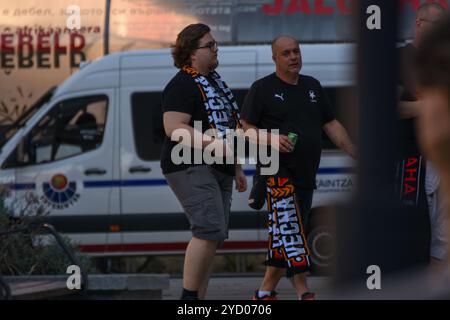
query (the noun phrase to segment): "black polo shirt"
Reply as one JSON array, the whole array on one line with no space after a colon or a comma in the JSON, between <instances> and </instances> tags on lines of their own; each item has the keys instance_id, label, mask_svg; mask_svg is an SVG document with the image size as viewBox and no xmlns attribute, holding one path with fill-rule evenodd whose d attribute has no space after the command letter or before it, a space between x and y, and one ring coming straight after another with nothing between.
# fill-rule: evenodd
<instances>
[{"instance_id":1,"label":"black polo shirt","mask_svg":"<svg viewBox=\"0 0 450 320\"><path fill-rule=\"evenodd\" d=\"M315 189L315 178L321 155L322 133L322 126L335 119L335 114L326 97L319 81L310 76L300 75L298 85L291 85L282 80L274 73L255 82L251 88L245 99L241 113L241 117L247 122L261 129L279 129L281 134L286 135L290 132L296 133L299 137L293 153L280 153L280 164L291 172L293 178L298 186L305 189Z\"/></svg>"}]
</instances>

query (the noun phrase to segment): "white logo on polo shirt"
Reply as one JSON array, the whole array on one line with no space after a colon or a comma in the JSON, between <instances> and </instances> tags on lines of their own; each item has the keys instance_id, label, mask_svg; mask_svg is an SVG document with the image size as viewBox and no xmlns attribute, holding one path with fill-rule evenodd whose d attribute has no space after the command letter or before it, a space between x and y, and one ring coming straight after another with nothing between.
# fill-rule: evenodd
<instances>
[{"instance_id":1,"label":"white logo on polo shirt","mask_svg":"<svg viewBox=\"0 0 450 320\"><path fill-rule=\"evenodd\" d=\"M314 90L310 90L309 92L310 102L313 103L317 103L315 91L314 93Z\"/></svg>"},{"instance_id":2,"label":"white logo on polo shirt","mask_svg":"<svg viewBox=\"0 0 450 320\"><path fill-rule=\"evenodd\" d=\"M282 94L274 94L275 99L276 98L277 98L281 99L284 103L284 96L283 98L284 93L280 93Z\"/></svg>"}]
</instances>

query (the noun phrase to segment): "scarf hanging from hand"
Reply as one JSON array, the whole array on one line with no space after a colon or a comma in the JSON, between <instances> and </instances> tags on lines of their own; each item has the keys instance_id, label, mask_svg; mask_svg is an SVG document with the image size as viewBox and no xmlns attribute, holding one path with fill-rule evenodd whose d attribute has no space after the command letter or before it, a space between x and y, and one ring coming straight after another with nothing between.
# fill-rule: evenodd
<instances>
[{"instance_id":1,"label":"scarf hanging from hand","mask_svg":"<svg viewBox=\"0 0 450 320\"><path fill-rule=\"evenodd\" d=\"M181 70L192 76L201 94L207 115L208 116L209 128L217 130L218 137L223 138L227 133L227 129L234 129L241 128L239 109L236 101L230 89L229 88L217 72L213 71L210 76L215 83L210 83L207 77L201 75L198 71L193 68L185 65Z\"/></svg>"}]
</instances>

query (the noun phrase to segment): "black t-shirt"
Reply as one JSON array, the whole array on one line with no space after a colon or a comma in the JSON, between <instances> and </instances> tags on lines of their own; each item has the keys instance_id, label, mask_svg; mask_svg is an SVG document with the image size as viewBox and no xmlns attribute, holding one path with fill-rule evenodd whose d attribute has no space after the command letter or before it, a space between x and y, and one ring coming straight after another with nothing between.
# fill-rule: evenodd
<instances>
[{"instance_id":1,"label":"black t-shirt","mask_svg":"<svg viewBox=\"0 0 450 320\"><path fill-rule=\"evenodd\" d=\"M247 95L240 115L245 121L262 129L279 129L281 134L287 135L291 131L299 136L293 153L280 153L280 164L288 169L297 186L306 189L315 189L315 176L320 161L322 138L322 126L335 119L335 114L328 101L318 80L308 76L300 75L298 85L291 85L282 80L274 73L255 82Z\"/></svg>"},{"instance_id":2,"label":"black t-shirt","mask_svg":"<svg viewBox=\"0 0 450 320\"><path fill-rule=\"evenodd\" d=\"M162 108L163 112L173 111L185 113L192 115L189 125L194 126L194 121L201 121L203 134L209 127L209 124L207 115L200 91L193 78L183 71L179 71L166 86L162 95ZM191 149L191 164L174 164L171 158L171 154L173 147L178 144L166 136L162 147L161 158L161 167L164 174L184 170L194 165L194 148ZM231 164L212 164L211 166L220 171L229 175L234 176L235 172L235 166ZM213 84L214 80L207 77L209 82Z\"/></svg>"},{"instance_id":3,"label":"black t-shirt","mask_svg":"<svg viewBox=\"0 0 450 320\"><path fill-rule=\"evenodd\" d=\"M403 88L403 92L400 98L400 101L416 101L417 99L414 85L412 81L413 79L412 72L413 68L412 64L416 49L413 45L409 44L405 46L397 49L397 53L399 64L399 74L398 78L399 84ZM400 119L398 122L399 146L400 157L418 153L418 148L415 130L415 121L413 117L409 119Z\"/></svg>"}]
</instances>

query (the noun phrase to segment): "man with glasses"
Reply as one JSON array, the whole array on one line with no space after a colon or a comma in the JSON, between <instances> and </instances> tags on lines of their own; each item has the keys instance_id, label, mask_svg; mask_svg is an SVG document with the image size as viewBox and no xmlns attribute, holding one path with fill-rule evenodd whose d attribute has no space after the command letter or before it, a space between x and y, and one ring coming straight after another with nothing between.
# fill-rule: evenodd
<instances>
[{"instance_id":1,"label":"man with glasses","mask_svg":"<svg viewBox=\"0 0 450 320\"><path fill-rule=\"evenodd\" d=\"M210 165L205 163L203 157L199 160L194 156L211 144L222 154L229 150L224 138L228 130L240 127L239 110L231 91L215 70L218 65L218 48L208 26L199 23L187 26L178 34L172 53L174 65L181 70L172 78L163 91L162 102L164 127L166 135L161 154L161 167L169 185L181 204L189 221L192 237L187 247L184 262L182 299L191 300L204 299L213 264L213 259L217 248L227 239L231 201L233 175L235 177L236 189L240 192L244 192L247 186L245 174L239 164L225 164L226 161L219 161ZM174 149L179 144L186 146L182 150L183 155L181 163L174 159ZM213 142L205 134L206 129L214 129L217 135ZM182 128L185 134L180 142L174 138ZM222 155L214 154L218 159ZM193 140L199 136L198 142ZM196 126L200 123L201 130Z\"/></svg>"},{"instance_id":2,"label":"man with glasses","mask_svg":"<svg viewBox=\"0 0 450 320\"><path fill-rule=\"evenodd\" d=\"M197 49L209 48L212 52L217 52L218 50L217 42L214 40L209 42L203 46L197 47Z\"/></svg>"},{"instance_id":3,"label":"man with glasses","mask_svg":"<svg viewBox=\"0 0 450 320\"><path fill-rule=\"evenodd\" d=\"M419 100L412 74L412 64L418 47L428 32L438 21L446 10L438 3L426 3L418 8L415 23L415 36L412 43L398 49L398 56L400 64L399 89L400 100L398 104L399 118L398 128L399 136L399 149L396 182L402 205L410 214L411 220L415 220L417 224L422 226L423 230L421 235L420 246L414 248L418 254L418 262L427 264L431 258L432 265L439 265L446 255L446 244L445 227L442 221L442 212L441 205L437 198L439 179L431 163L423 158L417 142L415 125L416 119L424 105L422 100Z\"/></svg>"}]
</instances>

